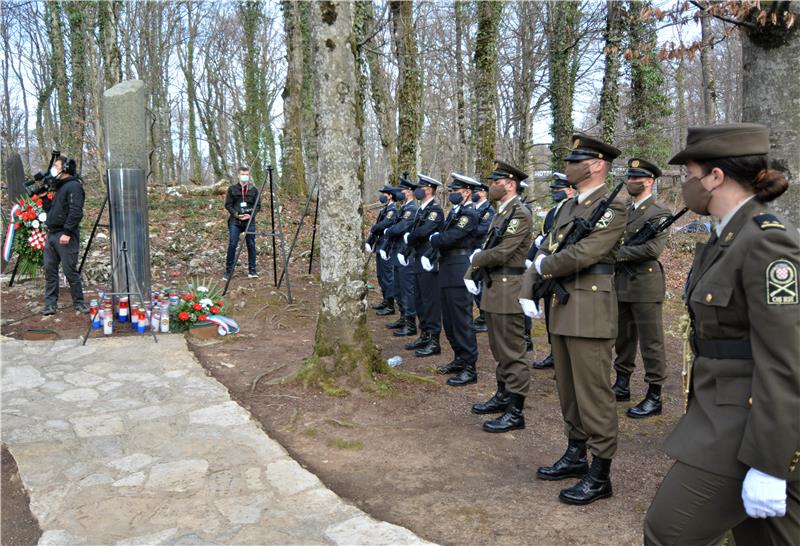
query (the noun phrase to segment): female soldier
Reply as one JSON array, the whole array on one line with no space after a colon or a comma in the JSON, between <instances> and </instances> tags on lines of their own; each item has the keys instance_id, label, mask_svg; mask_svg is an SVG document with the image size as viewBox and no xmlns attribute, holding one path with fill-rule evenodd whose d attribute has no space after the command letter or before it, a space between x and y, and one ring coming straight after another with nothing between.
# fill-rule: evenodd
<instances>
[{"instance_id":1,"label":"female soldier","mask_svg":"<svg viewBox=\"0 0 800 546\"><path fill-rule=\"evenodd\" d=\"M708 243L698 245L684 294L691 320L690 341L695 358L684 379L687 411L665 443L665 451L677 460L662 482L645 518L645 543L655 545L702 545L719 543L730 528L737 545L800 544L800 306L798 302L798 265L800 261L800 237L796 228L765 204L779 197L789 186L782 173L768 168L768 128L753 123L689 128L686 148L670 160L671 164L685 164L688 176L681 189L687 206L697 214L711 214L720 220Z\"/></svg>"}]
</instances>

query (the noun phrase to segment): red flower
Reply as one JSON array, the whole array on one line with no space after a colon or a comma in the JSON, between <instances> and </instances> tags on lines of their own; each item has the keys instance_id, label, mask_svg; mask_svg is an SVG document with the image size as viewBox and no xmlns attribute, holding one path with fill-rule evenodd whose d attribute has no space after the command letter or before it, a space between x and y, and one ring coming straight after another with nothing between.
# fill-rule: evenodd
<instances>
[{"instance_id":1,"label":"red flower","mask_svg":"<svg viewBox=\"0 0 800 546\"><path fill-rule=\"evenodd\" d=\"M187 321L189 318L189 313L184 311L178 314L178 316L179 320L183 321Z\"/></svg>"},{"instance_id":2,"label":"red flower","mask_svg":"<svg viewBox=\"0 0 800 546\"><path fill-rule=\"evenodd\" d=\"M36 202L36 203L38 207L42 207L43 205L43 201L40 199L39 198Z\"/></svg>"},{"instance_id":3,"label":"red flower","mask_svg":"<svg viewBox=\"0 0 800 546\"><path fill-rule=\"evenodd\" d=\"M47 195L47 197L51 199L55 196L55 192L48 192Z\"/></svg>"},{"instance_id":4,"label":"red flower","mask_svg":"<svg viewBox=\"0 0 800 546\"><path fill-rule=\"evenodd\" d=\"M19 209L18 208L15 212L15 216L18 217L20 217L22 215L22 211Z\"/></svg>"},{"instance_id":5,"label":"red flower","mask_svg":"<svg viewBox=\"0 0 800 546\"><path fill-rule=\"evenodd\" d=\"M223 306L223 302L222 300L218 300L216 303L218 307L222 307Z\"/></svg>"},{"instance_id":6,"label":"red flower","mask_svg":"<svg viewBox=\"0 0 800 546\"><path fill-rule=\"evenodd\" d=\"M200 311L202 309L202 305L198 303L194 303L193 305L193 309L196 311Z\"/></svg>"},{"instance_id":7,"label":"red flower","mask_svg":"<svg viewBox=\"0 0 800 546\"><path fill-rule=\"evenodd\" d=\"M206 321L207 317L208 316L204 315L200 314L198 318L199 321Z\"/></svg>"},{"instance_id":8,"label":"red flower","mask_svg":"<svg viewBox=\"0 0 800 546\"><path fill-rule=\"evenodd\" d=\"M20 228L20 224L21 223L17 222L15 224L15 229L19 229Z\"/></svg>"},{"instance_id":9,"label":"red flower","mask_svg":"<svg viewBox=\"0 0 800 546\"><path fill-rule=\"evenodd\" d=\"M183 299L186 301L193 301L194 299L194 295L190 293L185 295L184 294Z\"/></svg>"},{"instance_id":10,"label":"red flower","mask_svg":"<svg viewBox=\"0 0 800 546\"><path fill-rule=\"evenodd\" d=\"M20 199L19 201L19 205L22 207L26 206L25 205L25 203L23 199Z\"/></svg>"},{"instance_id":11,"label":"red flower","mask_svg":"<svg viewBox=\"0 0 800 546\"><path fill-rule=\"evenodd\" d=\"M219 311L218 307L214 306L213 305L210 309L211 313L216 315L217 313L218 315Z\"/></svg>"}]
</instances>

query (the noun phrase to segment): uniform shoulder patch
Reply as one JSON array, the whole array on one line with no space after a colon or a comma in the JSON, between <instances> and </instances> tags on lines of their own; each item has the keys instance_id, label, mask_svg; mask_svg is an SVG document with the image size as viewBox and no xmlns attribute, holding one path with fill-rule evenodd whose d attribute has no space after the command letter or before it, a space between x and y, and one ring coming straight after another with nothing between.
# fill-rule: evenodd
<instances>
[{"instance_id":1,"label":"uniform shoulder patch","mask_svg":"<svg viewBox=\"0 0 800 546\"><path fill-rule=\"evenodd\" d=\"M487 211L483 214L482 219L482 220L486 220L490 219L491 213L488 211Z\"/></svg>"},{"instance_id":2,"label":"uniform shoulder patch","mask_svg":"<svg viewBox=\"0 0 800 546\"><path fill-rule=\"evenodd\" d=\"M512 234L516 233L519 227L519 219L511 219L507 228L508 233Z\"/></svg>"},{"instance_id":3,"label":"uniform shoulder patch","mask_svg":"<svg viewBox=\"0 0 800 546\"><path fill-rule=\"evenodd\" d=\"M596 226L599 229L604 229L610 224L613 219L615 215L612 209L608 208L606 211L598 222Z\"/></svg>"},{"instance_id":4,"label":"uniform shoulder patch","mask_svg":"<svg viewBox=\"0 0 800 546\"><path fill-rule=\"evenodd\" d=\"M793 263L786 259L779 259L770 263L766 269L766 300L768 305L789 305L798 304L798 287L797 268Z\"/></svg>"},{"instance_id":5,"label":"uniform shoulder patch","mask_svg":"<svg viewBox=\"0 0 800 546\"><path fill-rule=\"evenodd\" d=\"M469 223L470 220L468 216L461 216L458 221L457 223L457 227L462 229L466 227Z\"/></svg>"},{"instance_id":6,"label":"uniform shoulder patch","mask_svg":"<svg viewBox=\"0 0 800 546\"><path fill-rule=\"evenodd\" d=\"M437 220L438 216L438 212L436 211L431 211L426 219L433 221Z\"/></svg>"},{"instance_id":7,"label":"uniform shoulder patch","mask_svg":"<svg viewBox=\"0 0 800 546\"><path fill-rule=\"evenodd\" d=\"M394 216L394 212L395 211L392 210L388 211L386 217L388 218L392 218Z\"/></svg>"},{"instance_id":8,"label":"uniform shoulder patch","mask_svg":"<svg viewBox=\"0 0 800 546\"><path fill-rule=\"evenodd\" d=\"M755 216L753 219L756 223L763 230L772 229L776 229L785 230L786 229L784 225L775 215L769 213L765 213Z\"/></svg>"},{"instance_id":9,"label":"uniform shoulder patch","mask_svg":"<svg viewBox=\"0 0 800 546\"><path fill-rule=\"evenodd\" d=\"M412 213L412 211L410 210L404 211L403 218L407 218L411 217Z\"/></svg>"}]
</instances>

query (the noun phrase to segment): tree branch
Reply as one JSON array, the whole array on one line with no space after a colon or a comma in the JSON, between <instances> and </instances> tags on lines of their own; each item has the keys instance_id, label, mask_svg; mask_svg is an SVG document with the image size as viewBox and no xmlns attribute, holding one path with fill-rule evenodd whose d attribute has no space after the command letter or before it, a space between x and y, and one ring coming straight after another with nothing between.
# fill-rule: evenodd
<instances>
[{"instance_id":1,"label":"tree branch","mask_svg":"<svg viewBox=\"0 0 800 546\"><path fill-rule=\"evenodd\" d=\"M690 3L698 8L702 12L718 19L738 26L742 26L751 29L757 29L756 25L746 21L742 21L724 16L715 14L709 12L707 6L703 6L701 3L696 0L690 0Z\"/></svg>"}]
</instances>

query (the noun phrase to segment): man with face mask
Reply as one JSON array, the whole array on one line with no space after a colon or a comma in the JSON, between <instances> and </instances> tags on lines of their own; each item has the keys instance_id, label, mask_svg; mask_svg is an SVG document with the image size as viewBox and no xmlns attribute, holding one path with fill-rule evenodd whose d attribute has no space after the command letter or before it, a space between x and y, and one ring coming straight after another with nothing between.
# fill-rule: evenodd
<instances>
[{"instance_id":1,"label":"man with face mask","mask_svg":"<svg viewBox=\"0 0 800 546\"><path fill-rule=\"evenodd\" d=\"M379 200L384 205L370 231L370 236L365 244L365 250L369 253L378 248L384 230L396 221L397 209L394 203L390 198L395 191L394 187L390 185L384 185L380 191ZM376 272L382 295L382 302L372 306L378 316L387 316L395 313L394 302L395 296L394 291L393 270L391 264L379 257L376 260Z\"/></svg>"},{"instance_id":2,"label":"man with face mask","mask_svg":"<svg viewBox=\"0 0 800 546\"><path fill-rule=\"evenodd\" d=\"M407 264L400 263L397 257L397 251L403 247L403 236L411 227L416 215L417 207L412 193L419 187L408 179L401 178L399 187L400 191L395 194L399 204L403 203L398 213L396 222L384 230L384 242L379 250L380 259L390 262L393 268L394 290L400 309L401 315L398 320L386 325L387 328L395 330L392 335L399 337L413 336L417 334L415 296L414 269Z\"/></svg>"},{"instance_id":3,"label":"man with face mask","mask_svg":"<svg viewBox=\"0 0 800 546\"><path fill-rule=\"evenodd\" d=\"M465 205L471 202L472 190L480 184L472 178L456 173L451 173L452 181L448 187L451 191L448 198L453 207L448 214L441 232L436 232L430 236L431 246L439 251L439 283L441 298L442 320L446 336L454 353L453 361L438 367L437 371L442 374L457 373L456 377L448 379L447 384L453 386L462 386L477 382L476 364L478 356L478 349L475 333L472 327L472 296L467 290L462 280L469 266L469 256L474 250L472 246L472 235L478 224L478 212L473 208Z\"/></svg>"},{"instance_id":4,"label":"man with face mask","mask_svg":"<svg viewBox=\"0 0 800 546\"><path fill-rule=\"evenodd\" d=\"M471 411L479 415L502 413L500 417L483 423L483 429L488 432L505 432L526 427L523 412L525 398L529 389L530 369L525 359L526 347L523 331L524 323L518 299L525 258L530 243L531 231L531 215L519 198L520 184L528 175L515 166L496 159L494 170L488 177L492 182L488 197L500 204L490 227L490 233L481 249L476 250L471 257L471 268L465 277L465 285L475 295L480 289L483 293L480 305L486 316L490 347L497 364L496 373L497 391L487 402L473 405ZM485 268L489 280L479 287L472 278L478 268Z\"/></svg>"},{"instance_id":5,"label":"man with face mask","mask_svg":"<svg viewBox=\"0 0 800 546\"><path fill-rule=\"evenodd\" d=\"M563 173L557 172L553 172L553 180L550 185L551 195L555 206L548 211L543 222L540 232L536 237L529 251L526 263L526 269L531 266L539 247L547 234L552 228L554 224L556 215L567 199L574 197L576 191L567 184L567 178ZM533 369L545 369L553 367L553 357L551 352L548 356L539 361L534 361L532 365ZM544 311L546 328L548 336L548 344L550 340L549 326L550 300L544 300Z\"/></svg>"},{"instance_id":6,"label":"man with face mask","mask_svg":"<svg viewBox=\"0 0 800 546\"><path fill-rule=\"evenodd\" d=\"M240 166L238 170L237 182L229 186L226 196L225 208L229 213L228 225L229 235L229 243L226 258L226 269L222 280L228 280L233 273L235 258L240 236L247 228L250 218L260 211L261 203L258 197L259 191L255 184L251 181L250 170L248 166ZM249 229L245 235L248 257L248 278L258 278L256 263L256 227L255 218L249 222Z\"/></svg>"},{"instance_id":7,"label":"man with face mask","mask_svg":"<svg viewBox=\"0 0 800 546\"><path fill-rule=\"evenodd\" d=\"M666 377L666 366L663 334L662 309L665 293L665 285L663 269L658 259L666 245L668 232L664 231L644 244L631 246L623 243L616 256L617 262L627 266L623 269L617 268L615 279L618 303L618 334L615 344L616 358L613 364L617 375L613 388L617 401L630 400L629 380L635 366L636 347L638 339L645 370L645 380L648 384L647 396L634 407L628 409L627 416L633 418L642 418L662 414L661 389ZM652 193L655 180L661 176L661 170L651 162L638 158L631 158L628 163L626 188L633 201L629 204L624 239L626 243L648 223L656 225L671 215L671 211L656 201Z\"/></svg>"},{"instance_id":8,"label":"man with face mask","mask_svg":"<svg viewBox=\"0 0 800 546\"><path fill-rule=\"evenodd\" d=\"M613 285L614 259L626 223L626 207L622 199L614 199L588 235L576 243L555 252L578 218L587 221L610 193L605 181L612 162L621 153L615 147L582 134L573 136L573 148L565 160L567 181L579 194L561 207L553 227L542 243L531 267L527 270L519 297L526 314L535 312L532 299L535 285L543 280L558 279L569 294L569 299L560 304L554 297L551 301L550 333L557 387L568 438L568 449L553 465L537 469L537 478L545 480L560 480L572 477L583 478L575 485L560 492L559 499L567 504L586 504L612 495L610 472L611 461L617 446L617 415L614 395L609 380L613 344L617 334L617 303ZM587 459L587 445L594 456L590 468Z\"/></svg>"},{"instance_id":9,"label":"man with face mask","mask_svg":"<svg viewBox=\"0 0 800 546\"><path fill-rule=\"evenodd\" d=\"M477 249L482 247L495 214L495 210L491 203L487 198L489 187L478 181L478 186L473 192L471 199L471 206L477 211L478 219L478 225L473 234L473 248ZM473 328L476 332L481 333L488 331L484 313L480 308L481 298L481 291L474 297L474 301L479 310L479 315L473 322Z\"/></svg>"}]
</instances>

